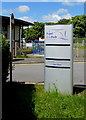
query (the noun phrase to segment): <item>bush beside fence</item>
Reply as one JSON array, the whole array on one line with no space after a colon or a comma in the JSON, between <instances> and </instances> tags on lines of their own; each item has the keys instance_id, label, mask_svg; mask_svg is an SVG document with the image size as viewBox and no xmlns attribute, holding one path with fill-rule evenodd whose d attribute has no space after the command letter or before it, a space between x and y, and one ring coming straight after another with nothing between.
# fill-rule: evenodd
<instances>
[{"instance_id":1,"label":"bush beside fence","mask_svg":"<svg viewBox=\"0 0 86 120\"><path fill-rule=\"evenodd\" d=\"M6 82L8 74L9 69L10 55L9 49L9 45L5 38L5 36L4 38L1 34L2 38L2 82Z\"/></svg>"}]
</instances>

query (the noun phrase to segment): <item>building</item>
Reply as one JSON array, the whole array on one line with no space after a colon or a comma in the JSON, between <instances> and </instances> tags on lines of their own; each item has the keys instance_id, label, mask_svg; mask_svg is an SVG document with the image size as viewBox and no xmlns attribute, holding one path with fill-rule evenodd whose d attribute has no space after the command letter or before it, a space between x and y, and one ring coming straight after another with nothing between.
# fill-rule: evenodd
<instances>
[{"instance_id":1,"label":"building","mask_svg":"<svg viewBox=\"0 0 86 120\"><path fill-rule=\"evenodd\" d=\"M40 37L39 40L40 41L44 41L44 38Z\"/></svg>"},{"instance_id":2,"label":"building","mask_svg":"<svg viewBox=\"0 0 86 120\"><path fill-rule=\"evenodd\" d=\"M33 25L33 23L28 22L18 19L14 19L14 25L13 38L13 52L14 50L13 55L16 56L16 50L18 46L20 49L22 42L23 41L21 41L23 37L22 34L23 36L23 29L25 26L28 27ZM6 38L9 42L10 40L10 17L4 16L0 16L0 34L3 34Z\"/></svg>"}]
</instances>

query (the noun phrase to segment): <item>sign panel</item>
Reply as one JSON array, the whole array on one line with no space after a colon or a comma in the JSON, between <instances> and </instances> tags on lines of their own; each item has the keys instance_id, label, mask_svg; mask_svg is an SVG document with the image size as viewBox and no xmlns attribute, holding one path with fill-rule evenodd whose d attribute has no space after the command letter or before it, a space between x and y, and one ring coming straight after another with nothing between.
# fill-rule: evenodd
<instances>
[{"instance_id":1,"label":"sign panel","mask_svg":"<svg viewBox=\"0 0 86 120\"><path fill-rule=\"evenodd\" d=\"M59 61L55 60L46 60L45 62L46 66L50 66L63 67L70 67L70 61L65 61L57 60Z\"/></svg>"},{"instance_id":2,"label":"sign panel","mask_svg":"<svg viewBox=\"0 0 86 120\"><path fill-rule=\"evenodd\" d=\"M63 59L67 59L65 58L69 59L71 58L71 56L70 51L71 53L70 48L70 46L46 46L46 53L45 53L47 58L54 58Z\"/></svg>"},{"instance_id":3,"label":"sign panel","mask_svg":"<svg viewBox=\"0 0 86 120\"><path fill-rule=\"evenodd\" d=\"M50 90L51 91L57 89L59 93L66 94L72 94L72 88L73 90L72 85L72 81L71 76L72 78L71 73L69 69L58 68L54 68L50 67L51 68L45 67L45 89L46 91Z\"/></svg>"},{"instance_id":4,"label":"sign panel","mask_svg":"<svg viewBox=\"0 0 86 120\"><path fill-rule=\"evenodd\" d=\"M71 43L71 39L72 35L71 37L72 29L69 29L73 26L71 25L46 25L45 28L45 35L46 39L45 44L47 43L48 45L48 43L53 44L51 43L55 44L53 43L57 44L55 43L62 44L70 44Z\"/></svg>"},{"instance_id":5,"label":"sign panel","mask_svg":"<svg viewBox=\"0 0 86 120\"><path fill-rule=\"evenodd\" d=\"M72 45L73 45L72 35L73 27L72 25L45 25L45 90L52 90L56 89L59 91L57 92L68 94L72 94L73 92L73 71L72 73L73 68L72 59L73 49Z\"/></svg>"}]
</instances>

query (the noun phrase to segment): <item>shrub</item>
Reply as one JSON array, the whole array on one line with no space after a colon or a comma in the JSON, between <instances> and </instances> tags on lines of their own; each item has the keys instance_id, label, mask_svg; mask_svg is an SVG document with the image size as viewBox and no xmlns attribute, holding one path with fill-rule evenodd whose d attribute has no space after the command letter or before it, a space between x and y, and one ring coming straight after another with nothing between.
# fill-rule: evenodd
<instances>
[{"instance_id":1,"label":"shrub","mask_svg":"<svg viewBox=\"0 0 86 120\"><path fill-rule=\"evenodd\" d=\"M8 74L9 67L10 57L9 46L8 42L7 42L5 37L2 36L2 82L6 82Z\"/></svg>"}]
</instances>

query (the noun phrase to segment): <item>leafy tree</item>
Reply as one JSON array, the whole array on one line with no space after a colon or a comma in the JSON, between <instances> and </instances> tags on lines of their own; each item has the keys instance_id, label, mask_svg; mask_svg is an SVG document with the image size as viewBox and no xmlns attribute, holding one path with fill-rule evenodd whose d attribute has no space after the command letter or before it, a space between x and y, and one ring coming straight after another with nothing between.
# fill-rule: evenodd
<instances>
[{"instance_id":1,"label":"leafy tree","mask_svg":"<svg viewBox=\"0 0 86 120\"><path fill-rule=\"evenodd\" d=\"M6 40L5 37L4 38L1 34L0 39L2 39L2 81L3 83L6 82L8 74L9 67L10 55L9 49L9 45Z\"/></svg>"},{"instance_id":2,"label":"leafy tree","mask_svg":"<svg viewBox=\"0 0 86 120\"><path fill-rule=\"evenodd\" d=\"M30 27L32 28L25 29L24 34L25 38L28 39L39 39L39 37L44 37L44 23L34 22L34 26Z\"/></svg>"},{"instance_id":3,"label":"leafy tree","mask_svg":"<svg viewBox=\"0 0 86 120\"><path fill-rule=\"evenodd\" d=\"M69 19L62 19L58 21L57 24L69 24L67 23L71 20Z\"/></svg>"},{"instance_id":4,"label":"leafy tree","mask_svg":"<svg viewBox=\"0 0 86 120\"><path fill-rule=\"evenodd\" d=\"M86 15L80 15L78 16L72 17L69 23L69 24L73 24L74 30L74 36L79 37L85 37L86 35Z\"/></svg>"},{"instance_id":5,"label":"leafy tree","mask_svg":"<svg viewBox=\"0 0 86 120\"><path fill-rule=\"evenodd\" d=\"M44 24L48 25L56 25L58 23L49 22Z\"/></svg>"},{"instance_id":6,"label":"leafy tree","mask_svg":"<svg viewBox=\"0 0 86 120\"><path fill-rule=\"evenodd\" d=\"M47 23L42 23L36 22L33 24L35 25L30 28L24 30L24 37L27 39L39 39L39 37L44 37L44 26L45 24L48 25L65 24L73 24L73 28L74 28L73 32L75 37L85 37L86 35L86 15L81 15L73 17L70 19L62 19L60 20L56 23L49 22Z\"/></svg>"}]
</instances>

